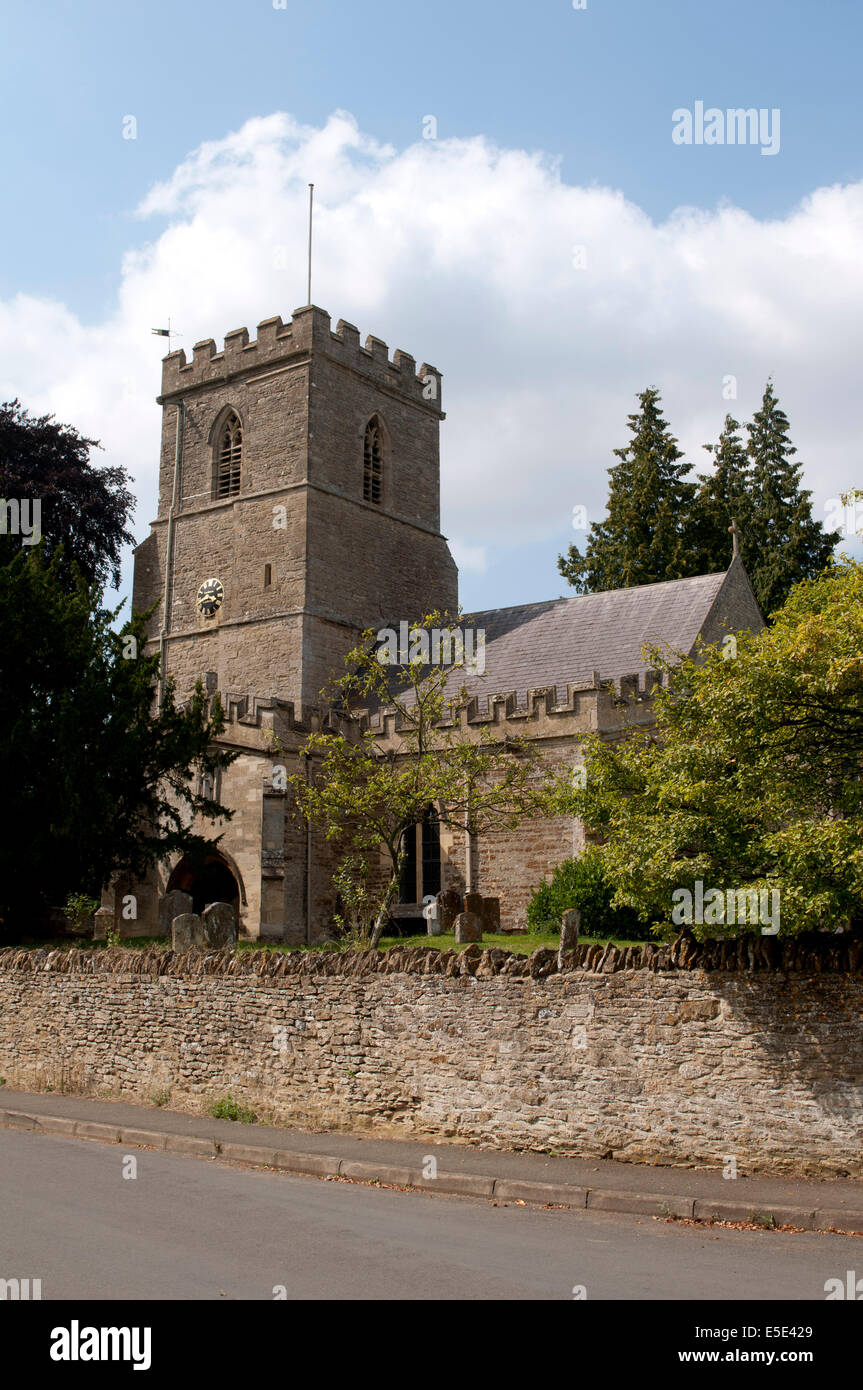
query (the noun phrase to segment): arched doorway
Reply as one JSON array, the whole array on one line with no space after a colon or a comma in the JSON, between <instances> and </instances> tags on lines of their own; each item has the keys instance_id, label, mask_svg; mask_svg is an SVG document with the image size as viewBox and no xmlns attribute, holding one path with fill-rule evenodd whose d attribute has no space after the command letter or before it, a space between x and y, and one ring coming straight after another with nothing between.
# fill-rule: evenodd
<instances>
[{"instance_id":1,"label":"arched doorway","mask_svg":"<svg viewBox=\"0 0 863 1390\"><path fill-rule=\"evenodd\" d=\"M176 889L192 895L194 912L200 914L207 905L216 902L227 902L233 906L236 922L240 921L240 887L232 870L224 858L219 853L213 853L200 860L184 857L172 871L166 887L166 893Z\"/></svg>"}]
</instances>

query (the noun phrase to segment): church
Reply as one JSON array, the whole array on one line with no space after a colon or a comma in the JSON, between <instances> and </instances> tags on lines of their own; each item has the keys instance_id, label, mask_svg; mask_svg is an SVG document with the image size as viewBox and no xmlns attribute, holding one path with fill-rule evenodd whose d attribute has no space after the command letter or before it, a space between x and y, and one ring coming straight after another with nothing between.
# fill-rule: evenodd
<instances>
[{"instance_id":1,"label":"church","mask_svg":"<svg viewBox=\"0 0 863 1390\"><path fill-rule=\"evenodd\" d=\"M211 338L164 358L160 403L163 412L158 512L148 537L135 550L134 609L154 609L147 639L182 701L199 678L227 711L223 741L239 754L210 793L235 814L206 833L224 835L205 864L163 863L142 883L116 882L102 897L124 935L170 931L162 904L171 889L190 893L196 912L213 900L233 903L242 937L309 945L332 936L334 854L321 833L299 821L274 769L274 736L280 764L294 763L309 731L321 724L320 694L363 629L395 629L434 610L457 612L457 570L440 527L439 432L443 416L441 372L369 335L362 344L357 328L311 305L259 324L255 340L245 328L226 334L221 351ZM576 769L582 735L591 730L613 739L626 724L650 722L652 676L641 653L648 641L685 651L764 624L745 571L736 554L726 572L472 614L471 625L485 633L484 671L468 680L470 702L458 712L466 730L490 725L534 739L542 757ZM539 820L480 842L431 818L410 834L397 916L418 917L423 896L448 887L500 898L502 929L519 929L535 884L584 845L580 825L570 818ZM121 901L131 892L137 904L136 922L121 920ZM385 713L379 716L382 750L394 735Z\"/></svg>"}]
</instances>

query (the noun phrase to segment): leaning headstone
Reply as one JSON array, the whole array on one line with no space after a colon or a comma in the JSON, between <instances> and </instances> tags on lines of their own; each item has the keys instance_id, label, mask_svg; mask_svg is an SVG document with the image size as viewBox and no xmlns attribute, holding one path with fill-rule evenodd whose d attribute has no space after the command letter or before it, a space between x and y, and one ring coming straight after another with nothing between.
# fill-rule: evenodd
<instances>
[{"instance_id":1,"label":"leaning headstone","mask_svg":"<svg viewBox=\"0 0 863 1390\"><path fill-rule=\"evenodd\" d=\"M482 941L482 919L478 914L465 911L456 917L454 925L455 939L457 944L477 942Z\"/></svg>"},{"instance_id":2,"label":"leaning headstone","mask_svg":"<svg viewBox=\"0 0 863 1390\"><path fill-rule=\"evenodd\" d=\"M563 959L566 952L574 950L578 943L581 921L581 914L579 909L569 909L564 912L562 917L558 956L558 969L563 969Z\"/></svg>"},{"instance_id":3,"label":"leaning headstone","mask_svg":"<svg viewBox=\"0 0 863 1390\"><path fill-rule=\"evenodd\" d=\"M450 888L439 892L436 897L436 902L438 909L438 916L441 926L441 933L446 934L451 933L456 918L463 909L461 895L454 889Z\"/></svg>"},{"instance_id":4,"label":"leaning headstone","mask_svg":"<svg viewBox=\"0 0 863 1390\"><path fill-rule=\"evenodd\" d=\"M205 945L213 949L222 949L235 946L237 942L237 928L234 910L231 904L221 901L207 905L202 914Z\"/></svg>"},{"instance_id":5,"label":"leaning headstone","mask_svg":"<svg viewBox=\"0 0 863 1390\"><path fill-rule=\"evenodd\" d=\"M192 895L179 890L172 890L159 898L158 909L159 929L162 934L167 935L171 932L171 928L174 918L182 914L193 913L194 909Z\"/></svg>"},{"instance_id":6,"label":"leaning headstone","mask_svg":"<svg viewBox=\"0 0 863 1390\"><path fill-rule=\"evenodd\" d=\"M106 940L108 931L114 929L114 913L113 909L106 907L100 907L94 915L94 925L93 940Z\"/></svg>"},{"instance_id":7,"label":"leaning headstone","mask_svg":"<svg viewBox=\"0 0 863 1390\"><path fill-rule=\"evenodd\" d=\"M485 934L500 934L500 899L496 897L483 897L481 901L482 904L480 914L483 920L483 930Z\"/></svg>"},{"instance_id":8,"label":"leaning headstone","mask_svg":"<svg viewBox=\"0 0 863 1390\"><path fill-rule=\"evenodd\" d=\"M182 913L174 918L171 925L172 941L172 948L174 952L183 952L196 948L203 948L205 943L204 936L204 926L200 916L193 913Z\"/></svg>"}]
</instances>

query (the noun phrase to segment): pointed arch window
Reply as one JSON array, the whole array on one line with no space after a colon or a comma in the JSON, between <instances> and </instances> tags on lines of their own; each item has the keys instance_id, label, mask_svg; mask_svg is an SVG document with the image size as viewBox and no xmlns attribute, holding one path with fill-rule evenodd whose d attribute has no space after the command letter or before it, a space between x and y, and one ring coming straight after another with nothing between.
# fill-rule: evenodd
<instances>
[{"instance_id":1,"label":"pointed arch window","mask_svg":"<svg viewBox=\"0 0 863 1390\"><path fill-rule=\"evenodd\" d=\"M243 438L242 424L236 412L231 412L225 420L219 436L217 452L216 498L226 498L239 494L241 473Z\"/></svg>"},{"instance_id":2,"label":"pointed arch window","mask_svg":"<svg viewBox=\"0 0 863 1390\"><path fill-rule=\"evenodd\" d=\"M364 442L363 499L378 506L382 499L383 465L383 429L377 417L373 417L366 426Z\"/></svg>"}]
</instances>

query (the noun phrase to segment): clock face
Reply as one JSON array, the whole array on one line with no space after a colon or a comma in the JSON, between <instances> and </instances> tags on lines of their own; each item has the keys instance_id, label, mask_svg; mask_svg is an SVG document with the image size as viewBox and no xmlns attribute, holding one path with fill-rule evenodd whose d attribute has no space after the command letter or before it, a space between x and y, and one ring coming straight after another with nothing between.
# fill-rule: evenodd
<instances>
[{"instance_id":1,"label":"clock face","mask_svg":"<svg viewBox=\"0 0 863 1390\"><path fill-rule=\"evenodd\" d=\"M222 604L224 597L224 588L219 578L211 578L206 580L201 584L197 593L196 604L199 611L204 617L209 618L213 617Z\"/></svg>"}]
</instances>

